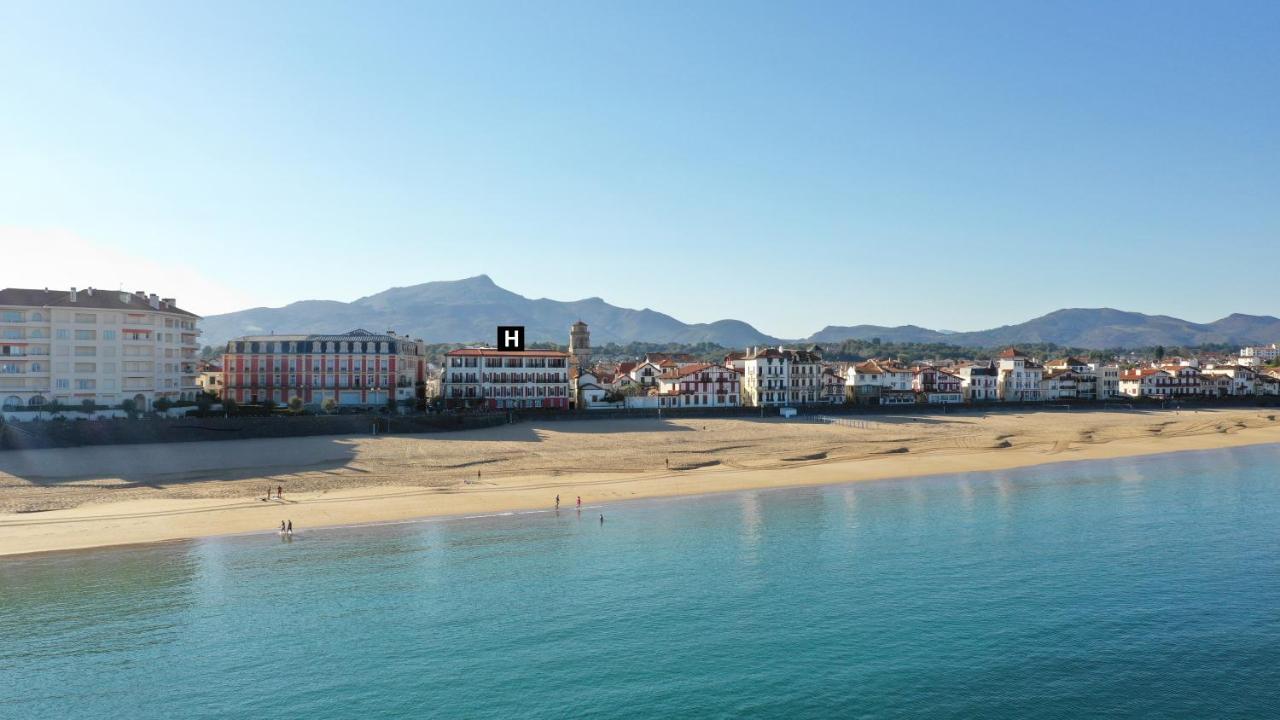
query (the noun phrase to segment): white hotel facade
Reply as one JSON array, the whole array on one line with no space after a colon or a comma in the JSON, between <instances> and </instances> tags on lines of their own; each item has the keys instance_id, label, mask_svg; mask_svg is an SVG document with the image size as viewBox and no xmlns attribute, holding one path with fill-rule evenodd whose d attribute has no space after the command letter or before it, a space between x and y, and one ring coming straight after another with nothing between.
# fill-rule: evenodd
<instances>
[{"instance_id":1,"label":"white hotel facade","mask_svg":"<svg viewBox=\"0 0 1280 720\"><path fill-rule=\"evenodd\" d=\"M92 288L66 291L10 288L0 290L0 407L7 410L32 408L54 402L77 406L88 400L98 405L116 406L128 399L145 411L158 399L191 400L198 394L196 361L199 349L199 316L177 307L175 300L139 291L133 293Z\"/></svg>"}]
</instances>

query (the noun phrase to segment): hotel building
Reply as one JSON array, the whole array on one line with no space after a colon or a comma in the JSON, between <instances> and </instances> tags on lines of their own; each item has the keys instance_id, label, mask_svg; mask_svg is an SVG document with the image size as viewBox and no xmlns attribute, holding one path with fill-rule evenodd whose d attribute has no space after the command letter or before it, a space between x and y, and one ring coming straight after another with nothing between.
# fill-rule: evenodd
<instances>
[{"instance_id":1,"label":"hotel building","mask_svg":"<svg viewBox=\"0 0 1280 720\"><path fill-rule=\"evenodd\" d=\"M493 348L463 348L446 353L441 386L442 396L447 408L515 409L548 408L568 409L570 400L569 353L549 350L501 350Z\"/></svg>"},{"instance_id":2,"label":"hotel building","mask_svg":"<svg viewBox=\"0 0 1280 720\"><path fill-rule=\"evenodd\" d=\"M149 410L157 399L192 400L199 391L197 384L198 316L176 306L175 300L139 291L133 293L90 288L62 291L10 288L0 290L0 406L7 410L36 407L54 402L78 406L88 401L98 405L117 406L129 399L141 410Z\"/></svg>"},{"instance_id":3,"label":"hotel building","mask_svg":"<svg viewBox=\"0 0 1280 720\"><path fill-rule=\"evenodd\" d=\"M270 401L283 405L297 396L305 404L322 405L331 398L340 406L381 406L390 399L409 402L417 398L419 384L425 382L426 357L423 342L392 333L378 334L358 329L343 334L273 335L245 336L228 342L223 361L223 397L244 404L255 404Z\"/></svg>"}]
</instances>

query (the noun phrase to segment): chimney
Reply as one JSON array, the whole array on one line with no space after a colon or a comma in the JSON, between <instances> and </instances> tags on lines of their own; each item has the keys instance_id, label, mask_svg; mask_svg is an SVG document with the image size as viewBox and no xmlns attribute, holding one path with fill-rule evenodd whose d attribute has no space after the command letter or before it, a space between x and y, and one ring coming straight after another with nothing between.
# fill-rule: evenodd
<instances>
[{"instance_id":1,"label":"chimney","mask_svg":"<svg viewBox=\"0 0 1280 720\"><path fill-rule=\"evenodd\" d=\"M121 302L126 303L126 304L130 302L132 296L126 292L120 292L120 298Z\"/></svg>"},{"instance_id":2,"label":"chimney","mask_svg":"<svg viewBox=\"0 0 1280 720\"><path fill-rule=\"evenodd\" d=\"M74 286L70 288L69 301L73 303L77 301L77 290Z\"/></svg>"},{"instance_id":3,"label":"chimney","mask_svg":"<svg viewBox=\"0 0 1280 720\"><path fill-rule=\"evenodd\" d=\"M91 286L87 288L86 292L87 296L92 297L93 295L93 290L94 290L92 286Z\"/></svg>"},{"instance_id":4,"label":"chimney","mask_svg":"<svg viewBox=\"0 0 1280 720\"><path fill-rule=\"evenodd\" d=\"M167 307L176 307L176 300L173 298L163 298L161 301L162 304Z\"/></svg>"},{"instance_id":5,"label":"chimney","mask_svg":"<svg viewBox=\"0 0 1280 720\"><path fill-rule=\"evenodd\" d=\"M148 298L150 306L154 309L159 309L159 298L155 293L151 293Z\"/></svg>"}]
</instances>

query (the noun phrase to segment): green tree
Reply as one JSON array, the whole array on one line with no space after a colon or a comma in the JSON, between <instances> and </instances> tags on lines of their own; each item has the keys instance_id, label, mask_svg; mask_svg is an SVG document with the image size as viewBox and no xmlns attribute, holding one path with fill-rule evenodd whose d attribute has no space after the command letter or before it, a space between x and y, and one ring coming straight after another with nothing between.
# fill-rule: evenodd
<instances>
[{"instance_id":1,"label":"green tree","mask_svg":"<svg viewBox=\"0 0 1280 720\"><path fill-rule=\"evenodd\" d=\"M1157 345L1154 352L1156 361L1158 362L1164 359L1166 352L1166 348L1162 345Z\"/></svg>"},{"instance_id":2,"label":"green tree","mask_svg":"<svg viewBox=\"0 0 1280 720\"><path fill-rule=\"evenodd\" d=\"M336 410L338 405L336 400L333 398L327 398L322 405L323 410L327 413L332 413Z\"/></svg>"},{"instance_id":3,"label":"green tree","mask_svg":"<svg viewBox=\"0 0 1280 720\"><path fill-rule=\"evenodd\" d=\"M297 396L295 396L289 400L288 406L290 411L295 414L301 413L304 404L302 398Z\"/></svg>"},{"instance_id":4,"label":"green tree","mask_svg":"<svg viewBox=\"0 0 1280 720\"><path fill-rule=\"evenodd\" d=\"M96 409L96 405L93 400L86 399L81 402L81 411L87 413L92 412Z\"/></svg>"},{"instance_id":5,"label":"green tree","mask_svg":"<svg viewBox=\"0 0 1280 720\"><path fill-rule=\"evenodd\" d=\"M173 403L170 399L161 397L152 404L155 410L162 413L173 407Z\"/></svg>"},{"instance_id":6,"label":"green tree","mask_svg":"<svg viewBox=\"0 0 1280 720\"><path fill-rule=\"evenodd\" d=\"M136 402L132 399L126 399L121 404L121 409L125 411L129 419L137 419L139 412Z\"/></svg>"},{"instance_id":7,"label":"green tree","mask_svg":"<svg viewBox=\"0 0 1280 720\"><path fill-rule=\"evenodd\" d=\"M272 414L274 412L278 405L275 401L268 399L262 403L262 406L268 415Z\"/></svg>"}]
</instances>

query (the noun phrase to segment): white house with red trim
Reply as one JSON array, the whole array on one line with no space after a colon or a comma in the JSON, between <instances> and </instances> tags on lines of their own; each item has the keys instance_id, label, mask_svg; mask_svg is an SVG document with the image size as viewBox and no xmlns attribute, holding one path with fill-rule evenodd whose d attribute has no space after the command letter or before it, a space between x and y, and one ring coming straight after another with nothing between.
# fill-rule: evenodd
<instances>
[{"instance_id":1,"label":"white house with red trim","mask_svg":"<svg viewBox=\"0 0 1280 720\"><path fill-rule=\"evenodd\" d=\"M663 374L659 379L658 392L660 396L677 398L670 407L736 407L740 405L741 377L735 369L712 363L697 363L678 367Z\"/></svg>"}]
</instances>

